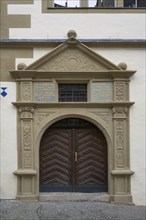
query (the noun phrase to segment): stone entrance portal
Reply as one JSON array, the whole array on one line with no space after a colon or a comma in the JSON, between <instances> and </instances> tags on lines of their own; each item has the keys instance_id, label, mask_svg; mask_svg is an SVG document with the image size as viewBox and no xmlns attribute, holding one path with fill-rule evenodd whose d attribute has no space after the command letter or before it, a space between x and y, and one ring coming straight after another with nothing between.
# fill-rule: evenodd
<instances>
[{"instance_id":1,"label":"stone entrance portal","mask_svg":"<svg viewBox=\"0 0 146 220\"><path fill-rule=\"evenodd\" d=\"M41 140L46 129L50 127L58 121L69 118L76 118L88 121L97 127L105 137L107 145L107 168L108 183L104 180L108 187L108 192L110 196L110 201L117 203L131 203L132 199L130 187L130 177L134 172L130 170L129 152L129 109L134 103L129 101L129 78L135 73L126 69L126 65L117 66L89 49L89 48L72 37L57 48L29 66L19 65L17 71L11 71L12 76L17 80L17 100L13 105L17 106L18 112L18 168L14 173L18 178L18 186L17 199L27 200L38 199L39 193L39 181L41 177L39 175L39 151ZM74 101L64 102L62 98L59 100L59 84L80 84L87 85L87 96L84 102L78 102ZM93 156L90 160L94 161ZM94 172L98 173L98 169ZM95 137L97 139L98 133Z\"/></svg>"}]
</instances>

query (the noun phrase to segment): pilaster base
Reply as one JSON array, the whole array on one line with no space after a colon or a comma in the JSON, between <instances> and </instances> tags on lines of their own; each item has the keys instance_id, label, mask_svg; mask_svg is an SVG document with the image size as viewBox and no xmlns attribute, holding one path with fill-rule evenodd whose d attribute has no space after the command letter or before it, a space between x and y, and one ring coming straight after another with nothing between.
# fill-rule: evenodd
<instances>
[{"instance_id":1,"label":"pilaster base","mask_svg":"<svg viewBox=\"0 0 146 220\"><path fill-rule=\"evenodd\" d=\"M38 196L36 195L29 195L23 194L25 195L17 195L16 199L18 200L27 201L38 201Z\"/></svg>"},{"instance_id":2,"label":"pilaster base","mask_svg":"<svg viewBox=\"0 0 146 220\"><path fill-rule=\"evenodd\" d=\"M132 201L132 196L130 195L113 195L111 196L110 197L110 201L111 203L122 204L126 204L133 205L134 203Z\"/></svg>"}]
</instances>

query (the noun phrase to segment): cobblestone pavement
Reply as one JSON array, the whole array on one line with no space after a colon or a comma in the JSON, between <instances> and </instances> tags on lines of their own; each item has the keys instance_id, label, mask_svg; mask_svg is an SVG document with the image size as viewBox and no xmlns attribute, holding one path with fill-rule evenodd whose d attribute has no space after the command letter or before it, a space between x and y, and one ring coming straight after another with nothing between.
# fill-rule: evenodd
<instances>
[{"instance_id":1,"label":"cobblestone pavement","mask_svg":"<svg viewBox=\"0 0 146 220\"><path fill-rule=\"evenodd\" d=\"M1 200L0 205L0 220L146 220L146 206L122 205L112 204L104 202L25 202L13 200Z\"/></svg>"}]
</instances>

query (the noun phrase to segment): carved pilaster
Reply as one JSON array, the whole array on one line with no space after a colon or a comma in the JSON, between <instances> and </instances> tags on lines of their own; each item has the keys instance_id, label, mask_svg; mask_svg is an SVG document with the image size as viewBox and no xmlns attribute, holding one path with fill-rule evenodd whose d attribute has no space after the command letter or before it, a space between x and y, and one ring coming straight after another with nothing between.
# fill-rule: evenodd
<instances>
[{"instance_id":1,"label":"carved pilaster","mask_svg":"<svg viewBox=\"0 0 146 220\"><path fill-rule=\"evenodd\" d=\"M120 119L116 119L115 124L115 130L114 128L115 136L115 140L116 156L116 167L120 168L123 167L124 167L124 121Z\"/></svg>"},{"instance_id":2,"label":"carved pilaster","mask_svg":"<svg viewBox=\"0 0 146 220\"><path fill-rule=\"evenodd\" d=\"M132 203L132 197L130 193L130 177L134 172L129 169L129 145L128 141L129 137L128 128L128 108L126 107L115 107L111 110L113 110L113 115L114 125L113 129L114 133L114 169L112 172L112 174L114 178L114 185L115 195L112 196L111 199L112 202L119 203L123 202L124 203Z\"/></svg>"},{"instance_id":3,"label":"carved pilaster","mask_svg":"<svg viewBox=\"0 0 146 220\"><path fill-rule=\"evenodd\" d=\"M29 82L21 82L21 101L24 102L31 102L32 100L32 82L28 81Z\"/></svg>"},{"instance_id":4,"label":"carved pilaster","mask_svg":"<svg viewBox=\"0 0 146 220\"><path fill-rule=\"evenodd\" d=\"M22 168L32 168L33 164L32 158L33 146L33 131L32 133L33 127L33 123L32 118L33 120L33 115L34 109L31 107L21 107L20 109L19 107L20 116L21 122L20 120L21 132L20 141L21 145L22 159Z\"/></svg>"},{"instance_id":5,"label":"carved pilaster","mask_svg":"<svg viewBox=\"0 0 146 220\"><path fill-rule=\"evenodd\" d=\"M113 112L114 126L114 137L115 155L115 167L118 168L124 168L125 166L124 152L126 151L127 136L128 134L127 135L126 119L128 111L127 108L123 107L115 107L117 108L113 108Z\"/></svg>"}]
</instances>

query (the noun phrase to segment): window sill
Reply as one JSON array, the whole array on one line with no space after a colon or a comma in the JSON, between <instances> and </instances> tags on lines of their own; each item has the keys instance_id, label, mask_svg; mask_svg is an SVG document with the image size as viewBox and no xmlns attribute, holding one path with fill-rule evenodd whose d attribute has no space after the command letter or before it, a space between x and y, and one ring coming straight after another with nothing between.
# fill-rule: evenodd
<instances>
[{"instance_id":1,"label":"window sill","mask_svg":"<svg viewBox=\"0 0 146 220\"><path fill-rule=\"evenodd\" d=\"M83 7L75 7L61 8L57 7L55 8L48 7L46 11L44 12L47 13L98 13L96 14L101 13L146 13L146 8L105 8Z\"/></svg>"}]
</instances>

